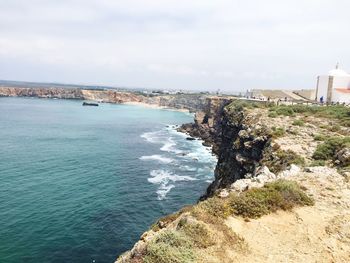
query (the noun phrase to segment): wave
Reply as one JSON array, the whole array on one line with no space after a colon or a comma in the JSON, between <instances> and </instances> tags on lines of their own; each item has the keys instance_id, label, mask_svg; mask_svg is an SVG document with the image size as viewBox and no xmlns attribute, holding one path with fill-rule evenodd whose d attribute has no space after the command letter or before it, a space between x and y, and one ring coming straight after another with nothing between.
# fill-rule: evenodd
<instances>
[{"instance_id":1,"label":"wave","mask_svg":"<svg viewBox=\"0 0 350 263\"><path fill-rule=\"evenodd\" d=\"M158 197L158 200L162 200L166 198L167 193L173 188L176 186L174 185L161 185L156 192Z\"/></svg>"},{"instance_id":2,"label":"wave","mask_svg":"<svg viewBox=\"0 0 350 263\"><path fill-rule=\"evenodd\" d=\"M170 182L185 181L191 181L196 180L196 179L189 176L181 176L173 173L167 170L152 170L150 173L151 177L149 179L148 177L148 182L153 183L151 184L156 184L160 185L157 191L158 199L161 200L165 199L166 195L171 189L175 187L175 185L173 184L169 184Z\"/></svg>"},{"instance_id":3,"label":"wave","mask_svg":"<svg viewBox=\"0 0 350 263\"><path fill-rule=\"evenodd\" d=\"M183 152L175 148L176 144L176 143L170 134L169 131L173 130L175 128L167 128L159 131L151 132L146 132L141 135L142 138L151 143L162 144L164 145L160 148L161 151L177 153L177 154Z\"/></svg>"},{"instance_id":4,"label":"wave","mask_svg":"<svg viewBox=\"0 0 350 263\"><path fill-rule=\"evenodd\" d=\"M161 155L153 155L149 156L144 156L140 157L140 160L146 160L144 161L152 160L159 161L159 162L167 164L170 163L174 162L174 159L170 158L164 157Z\"/></svg>"},{"instance_id":5,"label":"wave","mask_svg":"<svg viewBox=\"0 0 350 263\"><path fill-rule=\"evenodd\" d=\"M161 143L160 139L161 141L160 134L161 136L161 131L158 131L154 132L146 132L141 135L142 138L147 139L145 140L151 143Z\"/></svg>"}]
</instances>

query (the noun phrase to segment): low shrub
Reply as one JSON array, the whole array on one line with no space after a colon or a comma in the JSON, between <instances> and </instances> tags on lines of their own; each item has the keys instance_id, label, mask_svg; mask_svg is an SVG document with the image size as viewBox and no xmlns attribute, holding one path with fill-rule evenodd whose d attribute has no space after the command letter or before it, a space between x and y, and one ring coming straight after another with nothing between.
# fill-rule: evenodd
<instances>
[{"instance_id":1,"label":"low shrub","mask_svg":"<svg viewBox=\"0 0 350 263\"><path fill-rule=\"evenodd\" d=\"M314 135L314 140L317 141L325 141L327 138L327 136L322 134L318 134Z\"/></svg>"},{"instance_id":2,"label":"low shrub","mask_svg":"<svg viewBox=\"0 0 350 263\"><path fill-rule=\"evenodd\" d=\"M274 212L280 209L285 210L289 210L298 205L313 205L314 203L313 199L306 194L297 183L285 180L279 180L267 184L262 188L254 188L247 191L231 199L231 206L233 207L235 215L251 218L257 218L269 213Z\"/></svg>"},{"instance_id":3,"label":"low shrub","mask_svg":"<svg viewBox=\"0 0 350 263\"><path fill-rule=\"evenodd\" d=\"M312 157L316 160L330 160L334 159L336 153L340 150L346 147L350 146L350 137L330 137L325 140L322 144L318 145Z\"/></svg>"},{"instance_id":4,"label":"low shrub","mask_svg":"<svg viewBox=\"0 0 350 263\"><path fill-rule=\"evenodd\" d=\"M294 110L292 110L294 109L288 106L286 106L282 105L284 106L279 106L275 108L275 110L277 114L277 115L290 116L294 116L295 114Z\"/></svg>"},{"instance_id":5,"label":"low shrub","mask_svg":"<svg viewBox=\"0 0 350 263\"><path fill-rule=\"evenodd\" d=\"M193 243L189 239L189 238L182 233L177 231L166 230L157 237L147 245L146 252L144 257L143 262L148 263L155 263L153 262L162 263L168 263L170 262L175 263L194 262L196 257L193 249Z\"/></svg>"},{"instance_id":6,"label":"low shrub","mask_svg":"<svg viewBox=\"0 0 350 263\"><path fill-rule=\"evenodd\" d=\"M232 208L228 202L227 199L223 199L218 197L207 198L206 200L199 203L195 206L191 212L192 215L199 220L200 220L206 223L213 224L221 223L223 220L232 214Z\"/></svg>"},{"instance_id":7,"label":"low shrub","mask_svg":"<svg viewBox=\"0 0 350 263\"><path fill-rule=\"evenodd\" d=\"M304 126L305 124L303 120L298 119L298 120L293 121L292 125L297 126Z\"/></svg>"},{"instance_id":8,"label":"low shrub","mask_svg":"<svg viewBox=\"0 0 350 263\"><path fill-rule=\"evenodd\" d=\"M182 218L184 219L181 219L178 225L178 230L182 232L191 239L194 245L195 246L201 248L206 248L214 244L215 243L207 226L202 223L196 222L191 222L186 218Z\"/></svg>"},{"instance_id":9,"label":"low shrub","mask_svg":"<svg viewBox=\"0 0 350 263\"><path fill-rule=\"evenodd\" d=\"M326 162L325 164L325 160L313 160L310 165L311 166L325 166Z\"/></svg>"},{"instance_id":10,"label":"low shrub","mask_svg":"<svg viewBox=\"0 0 350 263\"><path fill-rule=\"evenodd\" d=\"M269 111L268 117L273 118L279 117L278 116L278 115L275 111L271 111L270 113Z\"/></svg>"},{"instance_id":11,"label":"low shrub","mask_svg":"<svg viewBox=\"0 0 350 263\"><path fill-rule=\"evenodd\" d=\"M333 132L337 132L341 130L341 126L337 124L338 125L331 125L327 127L328 130Z\"/></svg>"},{"instance_id":12,"label":"low shrub","mask_svg":"<svg viewBox=\"0 0 350 263\"><path fill-rule=\"evenodd\" d=\"M273 138L277 138L281 137L285 135L285 129L280 127L272 127L272 136Z\"/></svg>"}]
</instances>

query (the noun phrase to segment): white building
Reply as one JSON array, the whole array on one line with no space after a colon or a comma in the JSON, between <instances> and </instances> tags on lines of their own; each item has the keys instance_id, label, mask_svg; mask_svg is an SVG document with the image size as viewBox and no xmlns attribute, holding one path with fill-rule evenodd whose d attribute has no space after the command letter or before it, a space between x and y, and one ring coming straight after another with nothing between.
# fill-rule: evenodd
<instances>
[{"instance_id":1,"label":"white building","mask_svg":"<svg viewBox=\"0 0 350 263\"><path fill-rule=\"evenodd\" d=\"M318 76L317 80L316 95L316 99L319 103L322 97L324 103L343 103L350 104L350 74L349 74L343 70L339 69L338 64L335 69L329 71L328 75L324 75Z\"/></svg>"}]
</instances>

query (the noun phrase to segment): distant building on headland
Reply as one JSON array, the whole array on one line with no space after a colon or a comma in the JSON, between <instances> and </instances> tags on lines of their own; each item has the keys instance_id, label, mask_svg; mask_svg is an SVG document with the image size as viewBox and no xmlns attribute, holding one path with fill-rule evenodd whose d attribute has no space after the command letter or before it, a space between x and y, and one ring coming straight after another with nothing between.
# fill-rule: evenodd
<instances>
[{"instance_id":1,"label":"distant building on headland","mask_svg":"<svg viewBox=\"0 0 350 263\"><path fill-rule=\"evenodd\" d=\"M317 77L316 95L315 99L319 102L330 103L343 103L350 104L350 74L343 70L339 69L339 65L337 64L336 68L330 71L329 71L327 75L321 75Z\"/></svg>"}]
</instances>

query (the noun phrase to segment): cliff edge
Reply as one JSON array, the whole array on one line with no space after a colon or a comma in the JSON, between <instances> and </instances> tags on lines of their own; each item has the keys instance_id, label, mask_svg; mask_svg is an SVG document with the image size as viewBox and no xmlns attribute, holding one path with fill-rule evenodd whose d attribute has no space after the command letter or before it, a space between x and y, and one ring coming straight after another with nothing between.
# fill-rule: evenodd
<instances>
[{"instance_id":1,"label":"cliff edge","mask_svg":"<svg viewBox=\"0 0 350 263\"><path fill-rule=\"evenodd\" d=\"M132 249L119 257L117 262L272 262L348 262L350 258L350 185L349 181L350 155L350 109L342 106L323 107L298 105L292 106L280 106L220 100L212 101L213 105L196 114L195 123L183 125L180 130L204 139L206 144L211 144L218 159L214 180L198 204L186 207L176 213L160 219L145 233Z\"/></svg>"}]
</instances>

